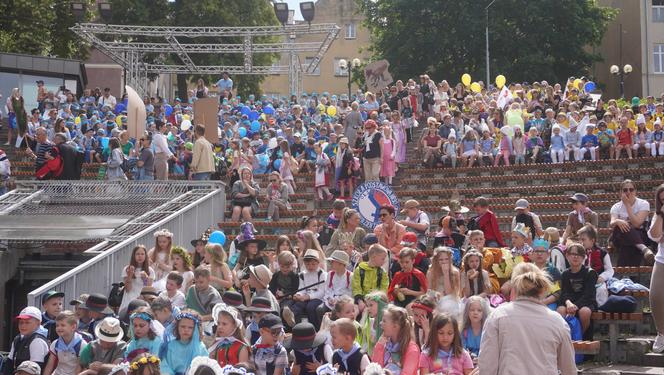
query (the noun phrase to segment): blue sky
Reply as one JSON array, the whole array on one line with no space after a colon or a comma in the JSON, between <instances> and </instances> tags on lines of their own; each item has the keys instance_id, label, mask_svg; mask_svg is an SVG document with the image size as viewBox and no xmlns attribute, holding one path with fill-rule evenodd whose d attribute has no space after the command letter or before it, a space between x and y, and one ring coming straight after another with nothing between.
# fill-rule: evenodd
<instances>
[{"instance_id":1,"label":"blue sky","mask_svg":"<svg viewBox=\"0 0 664 375\"><path fill-rule=\"evenodd\" d=\"M303 19L300 12L299 5L301 1L302 0L288 0L284 1L287 2L290 10L295 10L295 19L297 20L301 20Z\"/></svg>"}]
</instances>

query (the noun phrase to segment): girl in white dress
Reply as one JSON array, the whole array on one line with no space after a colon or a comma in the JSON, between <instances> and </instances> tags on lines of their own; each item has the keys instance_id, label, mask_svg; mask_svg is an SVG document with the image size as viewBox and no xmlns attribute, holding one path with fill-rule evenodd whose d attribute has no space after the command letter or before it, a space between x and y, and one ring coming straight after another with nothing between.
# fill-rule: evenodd
<instances>
[{"instance_id":1,"label":"girl in white dress","mask_svg":"<svg viewBox=\"0 0 664 375\"><path fill-rule=\"evenodd\" d=\"M141 289L146 286L152 286L155 277L155 273L152 267L150 267L150 261L147 250L144 245L138 245L132 251L130 263L128 266L124 267L122 275L124 284L124 293L120 308L121 310L127 307L129 303L140 296Z\"/></svg>"},{"instance_id":2,"label":"girl in white dress","mask_svg":"<svg viewBox=\"0 0 664 375\"><path fill-rule=\"evenodd\" d=\"M148 253L149 259L155 270L155 281L153 285L158 292L165 290L166 280L167 275L173 268L171 260L172 239L173 235L171 232L166 229L162 229L154 233L155 241L155 245Z\"/></svg>"}]
</instances>

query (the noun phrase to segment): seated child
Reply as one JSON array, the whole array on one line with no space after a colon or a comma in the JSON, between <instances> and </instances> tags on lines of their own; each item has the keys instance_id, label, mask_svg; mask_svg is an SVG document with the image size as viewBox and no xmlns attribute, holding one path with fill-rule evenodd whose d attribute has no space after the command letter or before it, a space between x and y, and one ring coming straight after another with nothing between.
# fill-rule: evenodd
<instances>
[{"instance_id":1,"label":"seated child","mask_svg":"<svg viewBox=\"0 0 664 375\"><path fill-rule=\"evenodd\" d=\"M130 332L131 341L129 342L125 351L125 358L130 362L134 360L139 354L146 353L158 354L162 343L162 336L164 332L163 326L158 322L150 309L146 307L139 307L129 316Z\"/></svg>"},{"instance_id":2,"label":"seated child","mask_svg":"<svg viewBox=\"0 0 664 375\"><path fill-rule=\"evenodd\" d=\"M369 358L362 350L359 344L355 341L357 333L354 320L346 318L341 318L334 321L330 329L333 347L335 350L332 359L332 364L338 367L338 372L342 373L346 373L350 375L359 375L363 374L367 366L370 362Z\"/></svg>"},{"instance_id":3,"label":"seated child","mask_svg":"<svg viewBox=\"0 0 664 375\"><path fill-rule=\"evenodd\" d=\"M513 256L524 256L524 261L528 262L528 254L533 250L528 243L530 239L530 228L528 228L522 223L517 223L513 230L511 235L512 243L512 247L511 252Z\"/></svg>"},{"instance_id":4,"label":"seated child","mask_svg":"<svg viewBox=\"0 0 664 375\"><path fill-rule=\"evenodd\" d=\"M329 259L331 269L328 273L327 278L327 286L324 293L323 302L317 309L317 312L320 322L324 314L334 309L336 302L343 296L352 297L351 282L352 273L346 269L351 257L343 250L334 250Z\"/></svg>"},{"instance_id":5,"label":"seated child","mask_svg":"<svg viewBox=\"0 0 664 375\"><path fill-rule=\"evenodd\" d=\"M195 357L201 356L208 357L209 353L201 340L202 331L201 326L201 319L198 313L192 310L185 310L175 317L175 323L172 327L172 331L165 336L166 339L160 350L161 366L161 374L168 375L182 375L186 373ZM197 279L196 284L199 284Z\"/></svg>"},{"instance_id":6,"label":"seated child","mask_svg":"<svg viewBox=\"0 0 664 375\"><path fill-rule=\"evenodd\" d=\"M382 266L385 262L389 253L386 248L378 244L375 244L370 247L368 252L369 260L360 263L353 273L352 282L352 293L361 313L365 307L364 296L373 291L381 291L386 292L390 282L388 274L383 270Z\"/></svg>"},{"instance_id":7,"label":"seated child","mask_svg":"<svg viewBox=\"0 0 664 375\"><path fill-rule=\"evenodd\" d=\"M429 325L433 318L433 312L437 305L437 301L435 296L426 294L417 298L410 307L414 325L414 330L415 340L418 346L421 347L425 345L429 332Z\"/></svg>"},{"instance_id":8,"label":"seated child","mask_svg":"<svg viewBox=\"0 0 664 375\"><path fill-rule=\"evenodd\" d=\"M194 271L195 284L189 288L186 298L186 304L188 308L193 310L202 316L202 321L212 321L212 308L218 303L222 302L221 296L217 290L210 285L210 269L200 266Z\"/></svg>"},{"instance_id":9,"label":"seated child","mask_svg":"<svg viewBox=\"0 0 664 375\"><path fill-rule=\"evenodd\" d=\"M461 336L463 348L467 350L472 358L476 360L479 355L481 339L484 324L490 312L488 303L486 299L479 296L470 296L466 302L463 314L463 324L461 332Z\"/></svg>"},{"instance_id":10,"label":"seated child","mask_svg":"<svg viewBox=\"0 0 664 375\"><path fill-rule=\"evenodd\" d=\"M482 268L483 261L483 257L481 253L471 249L464 255L462 263L463 267L463 270L461 274L461 288L465 297L477 295L483 298L490 294L492 288L488 272Z\"/></svg>"},{"instance_id":11,"label":"seated child","mask_svg":"<svg viewBox=\"0 0 664 375\"><path fill-rule=\"evenodd\" d=\"M243 311L247 314L251 314L251 320L246 329L244 337L252 346L260 339L260 330L258 324L265 315L277 312L272 307L270 302L267 298L261 297L254 297L251 301L251 306L244 308Z\"/></svg>"},{"instance_id":12,"label":"seated child","mask_svg":"<svg viewBox=\"0 0 664 375\"><path fill-rule=\"evenodd\" d=\"M228 365L235 365L249 360L249 347L244 338L243 331L243 326L240 313L235 308L228 306L223 302L214 306L213 311L213 315L216 327L215 336L216 336L214 344L209 348L210 354L210 358L215 359L221 367Z\"/></svg>"},{"instance_id":13,"label":"seated child","mask_svg":"<svg viewBox=\"0 0 664 375\"><path fill-rule=\"evenodd\" d=\"M266 265L261 264L257 266L249 266L249 276L248 280L241 280L242 293L246 301L250 300L254 297L261 297L269 299L272 310L276 312L280 310L279 302L272 292L268 288L270 282L272 278L273 274ZM254 291L252 295L252 290Z\"/></svg>"},{"instance_id":14,"label":"seated child","mask_svg":"<svg viewBox=\"0 0 664 375\"><path fill-rule=\"evenodd\" d=\"M470 230L467 235L469 244L469 246L466 251L475 250L481 253L483 257L482 262L482 268L488 272L491 286L489 294L498 293L500 290L500 284L498 279L494 272L492 267L494 263L500 263L500 257L496 255L502 256L502 252L498 249L486 248L485 245L484 233L480 230Z\"/></svg>"},{"instance_id":15,"label":"seated child","mask_svg":"<svg viewBox=\"0 0 664 375\"><path fill-rule=\"evenodd\" d=\"M405 307L418 297L426 293L428 288L426 276L419 270L413 267L414 260L418 252L411 248L402 248L399 254L399 262L402 269L395 274L388 289L388 296L393 303L398 306Z\"/></svg>"},{"instance_id":16,"label":"seated child","mask_svg":"<svg viewBox=\"0 0 664 375\"><path fill-rule=\"evenodd\" d=\"M14 373L22 362L27 361L31 361L36 363L42 369L46 363L47 357L49 353L49 348L46 336L47 332L40 324L42 320L42 314L38 308L29 306L22 310L17 317L19 334L15 337L11 344L10 351L3 365L3 373L8 375Z\"/></svg>"},{"instance_id":17,"label":"seated child","mask_svg":"<svg viewBox=\"0 0 664 375\"><path fill-rule=\"evenodd\" d=\"M419 357L419 367L421 375L444 373L455 374L462 374L466 375L470 374L474 367L471 357L463 347L456 318L446 314L440 314L435 316L431 324L431 328L426 347Z\"/></svg>"},{"instance_id":18,"label":"seated child","mask_svg":"<svg viewBox=\"0 0 664 375\"><path fill-rule=\"evenodd\" d=\"M79 364L79 357L83 348L88 344L81 334L77 333L78 324L78 320L75 314L70 311L62 311L55 319L56 325L56 329L60 334L59 338L52 342L50 346L50 355L43 373L50 375L60 375L77 374L81 372Z\"/></svg>"},{"instance_id":19,"label":"seated child","mask_svg":"<svg viewBox=\"0 0 664 375\"><path fill-rule=\"evenodd\" d=\"M299 286L299 281L298 274L294 270L297 260L295 256L290 251L285 251L280 253L277 257L279 267L278 271L274 273L268 287L269 291L278 298L282 298L279 302L280 307L291 306L294 302L291 297L295 294Z\"/></svg>"},{"instance_id":20,"label":"seated child","mask_svg":"<svg viewBox=\"0 0 664 375\"><path fill-rule=\"evenodd\" d=\"M596 272L592 269L587 267L583 264L586 257L586 251L582 244L574 243L567 247L566 254L570 267L562 273L561 290L561 294L558 304L558 311L563 317L567 315L577 316L581 322L583 333L587 330L591 322L590 320L592 312L597 309L596 300L596 286L598 277Z\"/></svg>"},{"instance_id":21,"label":"seated child","mask_svg":"<svg viewBox=\"0 0 664 375\"><path fill-rule=\"evenodd\" d=\"M285 307L283 314L285 322L292 326L306 314L307 320L316 327L320 327L320 322L316 310L321 303L324 296L326 283L327 274L319 267L320 262L318 250L308 249L304 256L305 270L299 273L299 292L293 296L294 303L291 308Z\"/></svg>"},{"instance_id":22,"label":"seated child","mask_svg":"<svg viewBox=\"0 0 664 375\"><path fill-rule=\"evenodd\" d=\"M386 293L382 291L377 291L367 294L363 301L367 304L360 322L361 328L361 336L357 339L358 342L366 353L371 356L373 352L376 342L382 337L382 320L385 309L389 303Z\"/></svg>"},{"instance_id":23,"label":"seated child","mask_svg":"<svg viewBox=\"0 0 664 375\"><path fill-rule=\"evenodd\" d=\"M80 353L79 361L81 369L85 370L78 375L97 375L108 374L115 366L123 361L127 344L122 339L124 334L119 320L112 317L105 318L95 326L95 335L96 339L86 345Z\"/></svg>"},{"instance_id":24,"label":"seated child","mask_svg":"<svg viewBox=\"0 0 664 375\"><path fill-rule=\"evenodd\" d=\"M372 356L372 361L377 363L394 374L413 375L417 374L418 362L420 355L420 349L414 341L412 337L412 321L408 315L406 309L392 305L388 305L384 312L381 326L383 330L382 336L376 344ZM433 329L433 325L429 336L439 337L438 329ZM435 353L439 353L436 349Z\"/></svg>"},{"instance_id":25,"label":"seated child","mask_svg":"<svg viewBox=\"0 0 664 375\"><path fill-rule=\"evenodd\" d=\"M321 332L317 332L314 326L310 323L306 322L295 324L292 331L292 335L284 340L284 348L293 350L294 360L291 371L292 375L316 375L316 368L323 363L328 363L332 361L332 350L330 346L325 343L325 335Z\"/></svg>"},{"instance_id":26,"label":"seated child","mask_svg":"<svg viewBox=\"0 0 664 375\"><path fill-rule=\"evenodd\" d=\"M551 287L547 296L541 301L546 305L553 310L556 310L557 306L557 302L561 294L560 287L561 273L554 265L549 262L549 258L550 254L549 249L549 242L543 239L538 238L533 243L533 250L530 257L531 262L540 269L545 271L551 280Z\"/></svg>"},{"instance_id":27,"label":"seated child","mask_svg":"<svg viewBox=\"0 0 664 375\"><path fill-rule=\"evenodd\" d=\"M357 309L351 296L341 295L336 301L331 311L324 314L319 332L324 332L326 340L326 343L331 344L331 338L329 331L333 322L341 318L347 318L355 321L357 314ZM356 322L355 323L359 333L360 327L360 323Z\"/></svg>"},{"instance_id":28,"label":"seated child","mask_svg":"<svg viewBox=\"0 0 664 375\"><path fill-rule=\"evenodd\" d=\"M183 276L174 271L167 274L166 289L157 295L161 298L166 298L170 300L173 306L175 306L181 309L186 307L185 297L182 291L180 290L184 281Z\"/></svg>"},{"instance_id":29,"label":"seated child","mask_svg":"<svg viewBox=\"0 0 664 375\"><path fill-rule=\"evenodd\" d=\"M166 298L159 297L153 301L150 305L150 307L156 319L161 323L165 330L165 331L169 331L169 327L174 323L174 316L180 313L180 309L176 307L173 307L171 301Z\"/></svg>"},{"instance_id":30,"label":"seated child","mask_svg":"<svg viewBox=\"0 0 664 375\"><path fill-rule=\"evenodd\" d=\"M261 318L258 324L260 337L256 344L252 346L251 351L254 355L254 361L256 368L255 375L284 375L289 364L287 351L280 343L284 333L283 329L283 325L280 318L273 314L267 314Z\"/></svg>"},{"instance_id":31,"label":"seated child","mask_svg":"<svg viewBox=\"0 0 664 375\"><path fill-rule=\"evenodd\" d=\"M610 257L607 251L597 246L597 229L591 224L587 224L577 231L581 243L586 250L586 258L584 262L585 266L594 270L598 275L597 284L605 283L614 276L614 271Z\"/></svg>"}]
</instances>

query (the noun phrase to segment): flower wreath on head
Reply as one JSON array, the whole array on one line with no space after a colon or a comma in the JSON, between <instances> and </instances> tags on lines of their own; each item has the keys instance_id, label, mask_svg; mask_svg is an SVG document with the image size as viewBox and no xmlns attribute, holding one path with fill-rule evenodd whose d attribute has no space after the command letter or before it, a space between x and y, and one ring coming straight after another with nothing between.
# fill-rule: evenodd
<instances>
[{"instance_id":1,"label":"flower wreath on head","mask_svg":"<svg viewBox=\"0 0 664 375\"><path fill-rule=\"evenodd\" d=\"M182 319L186 318L190 319L194 321L196 325L199 323L199 318L196 316L190 313L180 313L173 318L178 321L179 321Z\"/></svg>"},{"instance_id":2,"label":"flower wreath on head","mask_svg":"<svg viewBox=\"0 0 664 375\"><path fill-rule=\"evenodd\" d=\"M157 231L153 234L155 238L163 236L168 238L172 238L173 237L173 233L164 228Z\"/></svg>"},{"instance_id":3,"label":"flower wreath on head","mask_svg":"<svg viewBox=\"0 0 664 375\"><path fill-rule=\"evenodd\" d=\"M131 363L129 367L132 371L137 371L141 365L147 365L148 363L155 364L160 364L160 359L156 356L152 355L148 357L146 356L142 357L132 362Z\"/></svg>"}]
</instances>

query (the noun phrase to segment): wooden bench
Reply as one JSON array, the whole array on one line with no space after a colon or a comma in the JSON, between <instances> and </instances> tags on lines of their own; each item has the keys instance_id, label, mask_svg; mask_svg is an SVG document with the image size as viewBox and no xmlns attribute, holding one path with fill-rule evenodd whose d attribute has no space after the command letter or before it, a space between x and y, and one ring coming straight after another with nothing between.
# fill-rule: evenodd
<instances>
[{"instance_id":1,"label":"wooden bench","mask_svg":"<svg viewBox=\"0 0 664 375\"><path fill-rule=\"evenodd\" d=\"M643 321L644 315L643 313L611 313L599 311L597 312L593 312L591 316L592 321L598 324L604 324L608 325L609 331L609 348L610 358L616 358L617 354L618 328L619 325L635 325Z\"/></svg>"}]
</instances>

